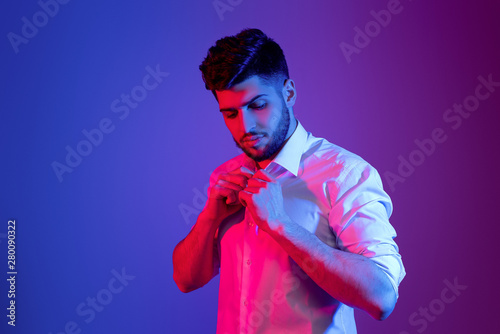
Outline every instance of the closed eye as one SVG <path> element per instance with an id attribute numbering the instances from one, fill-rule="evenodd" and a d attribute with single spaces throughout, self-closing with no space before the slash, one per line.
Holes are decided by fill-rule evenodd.
<path id="1" fill-rule="evenodd" d="M 229 111 L 225 111 L 224 114 L 225 118 L 227 118 L 231 119 L 236 117 L 237 116 L 237 112 Z"/>
<path id="2" fill-rule="evenodd" d="M 267 105 L 267 103 L 262 103 L 260 104 L 254 104 L 250 105 L 250 108 L 257 110 L 261 110 L 265 108 Z"/>

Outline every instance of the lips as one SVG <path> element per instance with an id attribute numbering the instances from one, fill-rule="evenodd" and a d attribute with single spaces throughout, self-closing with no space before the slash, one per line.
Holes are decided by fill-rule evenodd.
<path id="1" fill-rule="evenodd" d="M 246 136 L 242 141 L 243 144 L 247 146 L 253 147 L 258 145 L 262 140 L 264 137 L 264 135 L 253 135 L 249 136 Z"/>
<path id="2" fill-rule="evenodd" d="M 263 135 L 253 135 L 245 137 L 244 141 L 243 139 L 244 143 L 246 141 L 253 141 L 263 137 Z"/>

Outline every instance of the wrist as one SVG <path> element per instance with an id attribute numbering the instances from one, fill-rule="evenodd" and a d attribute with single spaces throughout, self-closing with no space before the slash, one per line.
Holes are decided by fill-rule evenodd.
<path id="1" fill-rule="evenodd" d="M 203 225 L 210 226 L 217 228 L 220 224 L 222 220 L 218 216 L 213 214 L 209 211 L 207 210 L 203 210 L 198 217 L 198 220 L 202 222 Z"/>
<path id="2" fill-rule="evenodd" d="M 278 238 L 286 236 L 286 230 L 291 224 L 294 224 L 291 220 L 287 215 L 284 215 L 280 217 L 269 221 L 268 224 L 269 229 L 271 234 L 275 234 L 273 235 Z"/>

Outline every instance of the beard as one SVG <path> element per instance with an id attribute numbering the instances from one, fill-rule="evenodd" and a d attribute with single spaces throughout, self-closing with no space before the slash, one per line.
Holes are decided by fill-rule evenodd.
<path id="1" fill-rule="evenodd" d="M 262 152 L 254 153 L 247 149 L 243 147 L 233 138 L 234 141 L 237 147 L 241 149 L 245 154 L 256 162 L 260 162 L 268 159 L 272 156 L 279 151 L 285 140 L 290 124 L 290 117 L 289 110 L 286 106 L 285 102 L 282 97 L 282 108 L 281 117 L 279 122 L 276 128 L 271 135 L 268 144 L 264 148 Z M 258 135 L 258 132 L 249 132 L 249 134 L 254 135 Z"/>

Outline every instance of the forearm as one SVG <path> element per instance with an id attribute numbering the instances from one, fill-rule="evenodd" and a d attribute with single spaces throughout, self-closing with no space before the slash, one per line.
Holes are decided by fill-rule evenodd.
<path id="1" fill-rule="evenodd" d="M 289 255 L 306 273 L 309 277 L 334 298 L 347 305 L 364 310 L 377 320 L 384 320 L 392 311 L 396 301 L 396 296 L 393 288 L 387 276 L 374 262 L 364 256 L 332 248 L 322 242 L 313 234 L 294 222 L 290 221 L 279 225 L 280 227 L 269 233 L 282 247 Z"/>
<path id="2" fill-rule="evenodd" d="M 214 270 L 214 237 L 217 229 L 217 225 L 205 216 L 202 212 L 199 216 L 196 223 L 190 232 L 175 248 L 173 254 L 173 278 L 179 288 L 182 292 L 189 292 L 201 287 L 210 281 L 213 276 Z"/>

